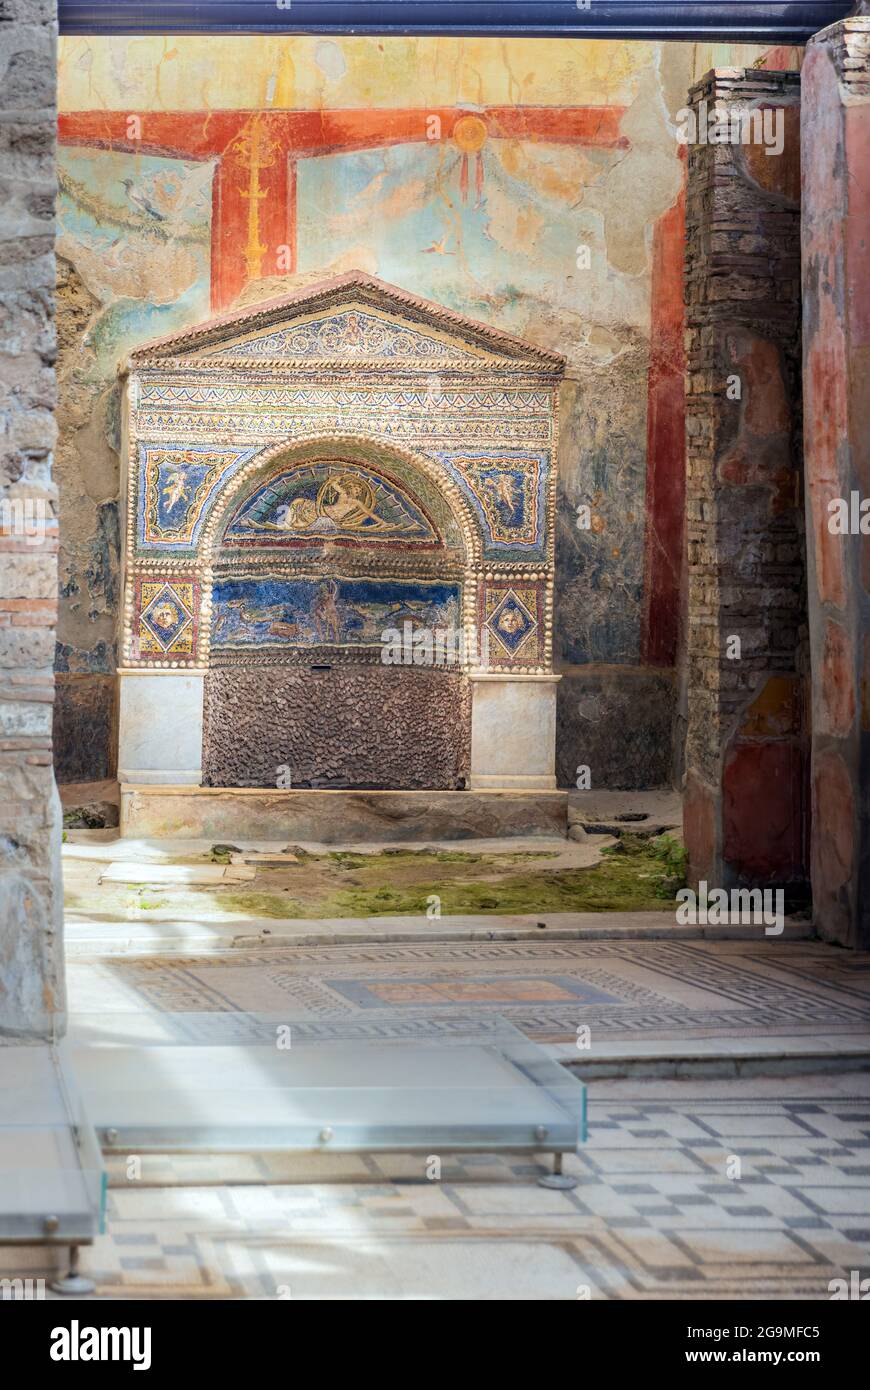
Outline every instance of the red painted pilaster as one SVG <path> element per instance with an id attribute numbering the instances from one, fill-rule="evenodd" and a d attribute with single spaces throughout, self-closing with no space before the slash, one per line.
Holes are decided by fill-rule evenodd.
<path id="1" fill-rule="evenodd" d="M 865 948 L 870 942 L 870 815 L 866 806 L 870 773 L 870 535 L 864 534 L 860 508 L 870 496 L 870 113 L 870 17 L 856 17 L 828 27 L 809 42 L 802 71 L 803 219 L 802 223 L 804 452 L 806 469 L 808 604 L 812 682 L 812 879 L 815 922 L 822 938 Z M 836 519 L 837 508 L 845 508 L 845 524 Z"/>

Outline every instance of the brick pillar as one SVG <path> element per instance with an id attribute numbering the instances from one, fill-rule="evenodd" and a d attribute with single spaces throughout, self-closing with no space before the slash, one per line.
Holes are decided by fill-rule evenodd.
<path id="1" fill-rule="evenodd" d="M 717 887 L 784 884 L 806 889 L 805 774 L 807 756 L 803 714 L 806 647 L 802 503 L 800 497 L 799 74 L 728 69 L 711 72 L 689 93 L 697 130 L 689 130 L 685 295 L 687 310 L 687 526 L 689 589 L 687 644 L 689 701 L 686 752 L 685 832 L 692 878 Z M 766 154 L 764 124 L 747 143 L 709 143 L 702 143 L 704 108 L 711 122 L 717 107 L 733 117 L 768 110 L 767 143 L 774 149 L 780 131 L 783 152 Z"/>
<path id="2" fill-rule="evenodd" d="M 51 737 L 55 614 L 57 602 L 57 529 L 51 473 L 55 404 L 53 295 L 55 274 L 54 252 L 56 27 L 53 0 L 0 0 L 0 1043 L 11 1038 L 45 1036 L 63 1010 L 63 982 L 60 866 L 61 812 L 52 769 Z"/>
<path id="3" fill-rule="evenodd" d="M 838 499 L 849 505 L 870 497 L 870 17 L 846 19 L 816 35 L 808 44 L 803 75 L 802 152 L 804 175 L 803 231 L 804 439 L 807 484 L 808 604 L 812 662 L 813 786 L 812 882 L 816 923 L 824 938 L 857 947 L 870 944 L 870 535 L 839 532 L 828 504 Z"/>

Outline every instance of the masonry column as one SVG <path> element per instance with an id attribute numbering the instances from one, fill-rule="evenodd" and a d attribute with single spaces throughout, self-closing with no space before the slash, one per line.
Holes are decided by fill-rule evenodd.
<path id="1" fill-rule="evenodd" d="M 44 1037 L 62 1017 L 63 983 L 60 859 L 61 811 L 53 774 L 51 745 L 54 639 L 57 598 L 57 531 L 51 475 L 55 401 L 53 296 L 55 279 L 54 240 L 56 69 L 54 4 L 46 0 L 5 0 L 0 13 L 0 544 L 0 1043 L 22 1037 Z"/>
<path id="2" fill-rule="evenodd" d="M 870 17 L 848 19 L 817 34 L 808 45 L 803 73 L 802 152 L 804 175 L 803 229 L 804 436 L 807 480 L 808 602 L 812 659 L 813 789 L 812 877 L 816 926 L 823 938 L 852 946 L 870 946 L 870 533 L 870 518 L 859 511 L 870 496 Z"/>
<path id="3" fill-rule="evenodd" d="M 805 885 L 805 737 L 802 717 L 806 644 L 802 515 L 800 496 L 799 75 L 729 68 L 711 72 L 691 91 L 687 201 L 687 517 L 689 596 L 687 647 L 689 690 L 684 821 L 692 881 L 726 888 L 737 885 Z"/>

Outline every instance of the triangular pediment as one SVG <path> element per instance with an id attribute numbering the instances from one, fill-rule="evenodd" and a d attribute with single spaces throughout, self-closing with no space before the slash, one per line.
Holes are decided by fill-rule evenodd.
<path id="1" fill-rule="evenodd" d="M 502 332 L 362 273 L 352 272 L 287 295 L 223 315 L 191 329 L 146 343 L 131 355 L 131 366 L 171 359 L 260 365 L 273 364 L 371 363 L 434 371 L 446 366 L 499 365 L 524 368 L 532 372 L 561 373 L 565 360 L 558 354 Z"/>

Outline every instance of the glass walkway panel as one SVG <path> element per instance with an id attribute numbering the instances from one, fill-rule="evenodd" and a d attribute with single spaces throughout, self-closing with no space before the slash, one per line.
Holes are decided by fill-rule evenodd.
<path id="1" fill-rule="evenodd" d="M 575 1152 L 586 1136 L 585 1087 L 543 1050 L 500 1017 L 403 1020 L 395 1025 L 304 1021 L 234 1012 L 191 1014 L 136 1013 L 72 1017 L 67 1036 L 55 1043 L 0 1047 L 0 1244 L 51 1244 L 71 1247 L 70 1272 L 51 1287 L 77 1295 L 94 1288 L 77 1270 L 78 1247 L 104 1230 L 106 1179 L 101 1152 L 421 1152 L 431 1154 L 505 1151 L 553 1154 L 555 1170 L 539 1179 L 546 1186 L 574 1186 L 575 1180 L 562 1173 L 562 1154 Z"/>
<path id="2" fill-rule="evenodd" d="M 87 1293 L 93 1286 L 77 1275 L 77 1246 L 89 1243 L 104 1229 L 106 1177 L 98 1142 L 61 1048 L 48 1044 L 10 1044 L 0 1047 L 0 1245 L 67 1245 L 72 1253 L 70 1273 L 53 1285 L 61 1292 Z"/>
<path id="3" fill-rule="evenodd" d="M 64 1047 L 104 1150 L 135 1152 L 242 1151 L 522 1151 L 561 1154 L 574 1151 L 585 1138 L 585 1092 L 583 1086 L 541 1048 L 501 1018 L 473 1019 L 447 1026 L 440 1020 L 403 1021 L 391 1028 L 352 1023 L 315 1023 L 262 1015 L 215 1013 L 73 1017 Z"/>

